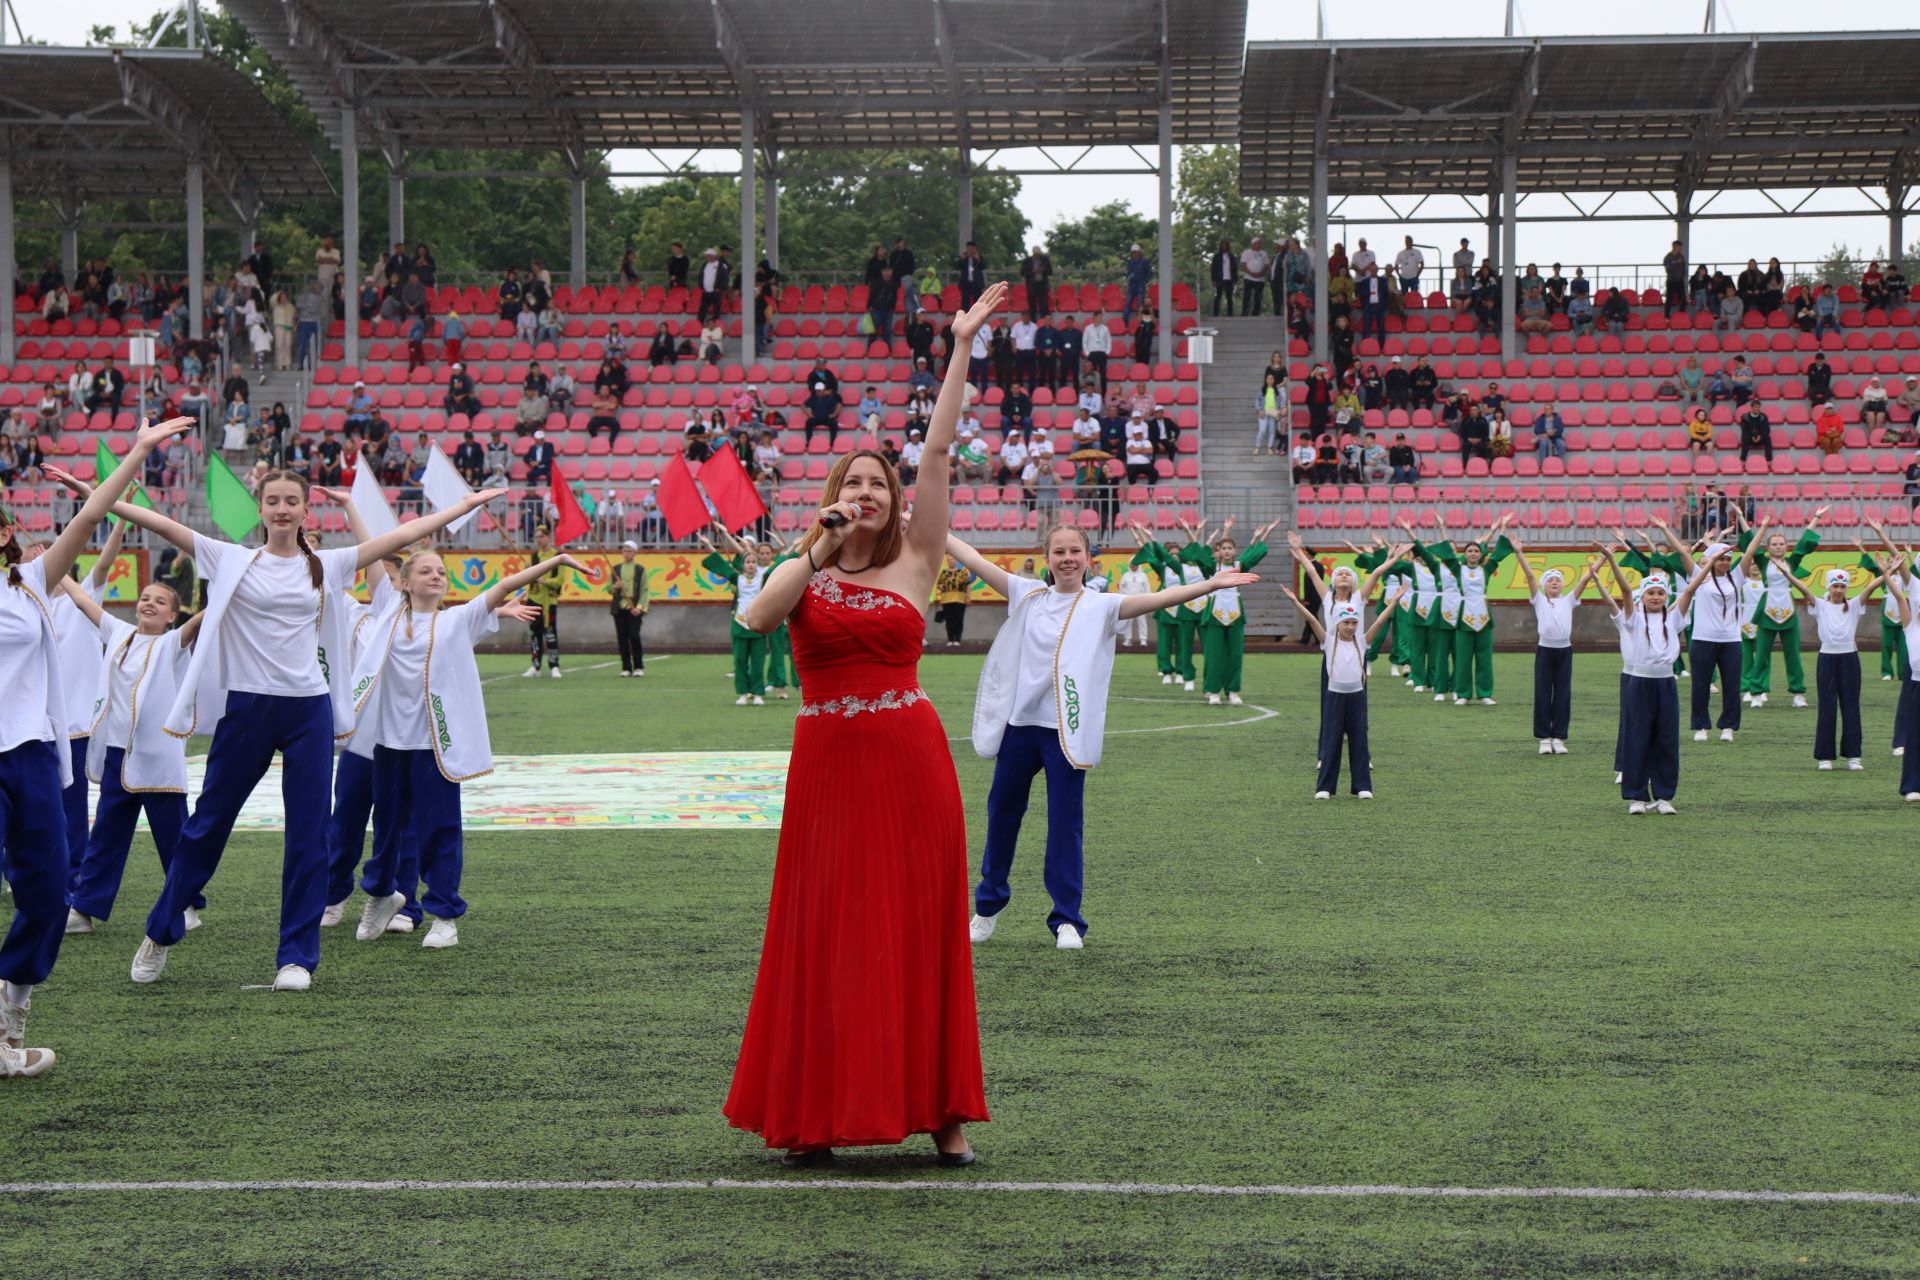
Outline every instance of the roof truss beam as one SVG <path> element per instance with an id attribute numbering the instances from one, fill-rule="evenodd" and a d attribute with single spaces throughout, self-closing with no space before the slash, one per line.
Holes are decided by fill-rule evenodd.
<path id="1" fill-rule="evenodd" d="M 587 154 L 583 133 L 577 118 L 558 104 L 559 90 L 551 76 L 536 69 L 541 61 L 529 33 L 517 15 L 504 0 L 486 0 L 494 32 L 495 47 L 510 61 L 538 112 L 553 125 L 561 140 L 560 149 L 571 173 L 578 175 L 584 171 Z"/>
<path id="2" fill-rule="evenodd" d="M 1677 183 L 1682 189 L 1691 190 L 1698 188 L 1706 177 L 1712 154 L 1725 141 L 1734 122 L 1754 91 L 1759 42 L 1753 38 L 1736 55 L 1723 75 L 1710 114 L 1697 127 Z"/>
<path id="3" fill-rule="evenodd" d="M 262 203 L 257 183 L 214 130 L 210 130 L 175 93 L 144 67 L 116 53 L 113 62 L 119 75 L 125 103 L 155 123 L 174 143 L 190 162 L 200 161 L 244 220 L 248 211 L 256 211 Z"/>
<path id="4" fill-rule="evenodd" d="M 1539 74 L 1542 56 L 1541 46 L 1536 42 L 1522 65 L 1509 95 L 1506 115 L 1501 132 L 1501 146 L 1503 151 L 1510 152 L 1516 148 L 1525 130 L 1539 96 Z"/>

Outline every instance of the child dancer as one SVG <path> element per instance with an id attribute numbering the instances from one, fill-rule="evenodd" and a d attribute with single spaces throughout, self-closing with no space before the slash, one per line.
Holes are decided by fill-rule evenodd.
<path id="1" fill-rule="evenodd" d="M 1742 723 L 1742 703 L 1736 699 L 1735 689 L 1743 683 L 1743 624 L 1750 620 L 1751 594 L 1741 588 L 1754 564 L 1754 546 L 1750 541 L 1736 569 L 1731 546 L 1716 542 L 1704 547 L 1699 561 L 1706 574 L 1693 598 L 1690 646 L 1695 671 L 1690 702 L 1690 719 L 1694 741 L 1705 742 L 1716 723 L 1711 716 L 1711 695 L 1716 679 L 1721 689 L 1721 713 L 1717 722 L 1721 742 L 1732 742 Z"/>
<path id="2" fill-rule="evenodd" d="M 1920 589 L 1920 553 L 1904 551 L 1896 545 L 1882 523 L 1869 521 L 1869 526 L 1880 538 L 1893 562 L 1888 572 L 1889 585 L 1899 585 L 1910 602 Z M 1892 743 L 1893 755 L 1897 758 L 1907 755 L 1913 721 L 1909 717 L 1906 703 L 1903 697 L 1897 705 Z M 1902 683 L 1912 676 L 1917 652 L 1908 644 L 1904 630 L 1899 633 L 1897 674 Z M 1898 614 L 1889 590 L 1885 615 L 1897 618 Z M 1883 647 L 1887 644 L 1885 626 L 1883 621 Z"/>
<path id="3" fill-rule="evenodd" d="M 1635 593 L 1625 589 L 1611 546 L 1601 548 L 1619 592 L 1618 607 L 1613 616 L 1619 636 L 1626 681 L 1623 695 L 1624 751 L 1621 788 L 1630 815 L 1677 813 L 1672 803 L 1679 782 L 1679 716 L 1676 679 L 1671 666 L 1680 646 L 1678 616 L 1684 614 L 1707 571 L 1702 567 L 1681 594 L 1676 606 L 1669 610 L 1670 585 L 1664 573 L 1656 571 L 1646 576 Z"/>
<path id="4" fill-rule="evenodd" d="M 1538 755 L 1567 754 L 1566 736 L 1569 730 L 1573 663 L 1571 641 L 1573 614 L 1587 583 L 1595 578 L 1595 563 L 1590 560 L 1570 592 L 1564 591 L 1565 573 L 1554 567 L 1536 576 L 1521 544 L 1509 535 L 1507 540 L 1525 578 L 1536 619 L 1537 635 L 1534 672 L 1533 732 L 1539 743 Z"/>
<path id="5" fill-rule="evenodd" d="M 1054 905 L 1048 921 L 1060 950 L 1080 949 L 1088 925 L 1081 913 L 1085 773 L 1100 763 L 1108 689 L 1118 635 L 1130 618 L 1259 581 L 1251 572 L 1227 570 L 1197 584 L 1183 584 L 1141 595 L 1124 596 L 1085 589 L 1084 577 L 1092 556 L 1084 531 L 1065 525 L 1051 530 L 1046 541 L 1047 581 L 1011 574 L 950 534 L 947 551 L 1008 601 L 1008 619 L 996 636 L 982 672 L 974 713 L 972 742 L 979 755 L 996 760 L 988 804 L 988 827 L 970 935 L 975 943 L 988 941 L 1011 894 L 1008 880 L 1033 778 L 1044 769 L 1047 778 L 1048 830 L 1043 880 Z"/>
<path id="6" fill-rule="evenodd" d="M 307 482 L 291 472 L 268 472 L 258 490 L 265 544 L 253 549 L 206 537 L 156 512 L 119 503 L 114 513 L 190 552 L 211 578 L 205 619 L 164 728 L 176 737 L 212 733 L 204 782 L 130 970 L 135 983 L 155 983 L 185 931 L 183 913 L 216 871 L 240 808 L 278 754 L 282 755 L 285 826 L 280 935 L 274 991 L 307 991 L 318 960 L 320 918 L 326 906 L 328 863 L 326 832 L 335 734 L 352 732 L 345 613 L 338 601 L 360 570 L 506 493 L 489 489 L 356 546 L 314 551 L 302 529 L 309 514 Z"/>
<path id="7" fill-rule="evenodd" d="M 95 709 L 91 698 L 103 672 L 102 634 L 90 620 L 77 603 L 84 598 L 98 604 L 105 596 L 107 577 L 123 543 L 125 526 L 116 523 L 92 569 L 77 592 L 69 591 L 71 577 L 61 579 L 49 601 L 60 663 L 62 687 L 66 694 L 66 735 L 73 781 L 63 794 L 67 823 L 70 874 L 69 890 L 86 851 L 89 827 L 87 761 Z"/>
<path id="8" fill-rule="evenodd" d="M 201 620 L 197 615 L 175 631 L 181 603 L 173 588 L 156 580 L 140 590 L 134 626 L 107 613 L 86 591 L 70 583 L 63 584 L 73 606 L 94 626 L 106 652 L 92 698 L 82 700 L 77 690 L 67 700 L 89 708 L 85 774 L 101 787 L 92 829 L 71 877 L 67 934 L 89 934 L 109 917 L 123 878 L 138 818 L 144 811 L 163 871 L 172 863 L 175 845 L 188 817 L 185 741 L 169 736 L 161 726 L 165 708 L 170 706 Z M 185 910 L 187 929 L 198 927 L 203 897 Z"/>
<path id="9" fill-rule="evenodd" d="M 1240 692 L 1245 650 L 1245 623 L 1237 586 L 1216 587 L 1201 617 L 1200 628 L 1205 666 L 1205 683 L 1208 705 L 1221 705 L 1223 695 L 1232 706 L 1244 705 Z M 1276 519 L 1261 527 L 1243 554 L 1230 534 L 1234 521 L 1229 517 L 1218 538 L 1209 547 L 1194 542 L 1182 551 L 1182 559 L 1191 567 L 1197 567 L 1202 582 L 1215 577 L 1223 566 L 1230 565 L 1243 573 L 1252 570 L 1268 553 L 1264 538 L 1280 522 Z"/>
<path id="10" fill-rule="evenodd" d="M 1336 603 L 1329 614 L 1331 630 L 1311 614 L 1289 588 L 1282 588 L 1284 594 L 1296 605 L 1322 643 L 1327 681 L 1318 746 L 1318 771 L 1315 800 L 1327 800 L 1338 787 L 1342 744 L 1348 749 L 1353 793 L 1361 800 L 1373 799 L 1366 699 L 1367 668 L 1363 649 L 1391 616 L 1398 597 L 1389 596 L 1368 634 L 1360 632 L 1360 608 L 1353 602 Z"/>
<path id="11" fill-rule="evenodd" d="M 1454 635 L 1454 703 L 1461 706 L 1476 699 L 1482 705 L 1495 705 L 1493 659 L 1494 625 L 1487 593 L 1488 574 L 1511 553 L 1511 544 L 1501 533 L 1515 518 L 1510 511 L 1493 525 L 1483 543 L 1470 541 L 1456 554 L 1451 542 L 1438 543 L 1438 552 L 1458 579 L 1461 596 L 1460 612 Z"/>
<path id="12" fill-rule="evenodd" d="M 71 755 L 66 745 L 66 705 L 49 602 L 52 587 L 64 578 L 115 499 L 140 472 L 149 453 L 196 423 L 184 417 L 140 428 L 129 451 L 40 555 L 29 560 L 11 513 L 0 506 L 0 688 L 6 691 L 0 699 L 0 875 L 11 884 L 15 908 L 11 926 L 0 946 L 0 1077 L 37 1077 L 53 1067 L 56 1055 L 49 1049 L 25 1045 L 25 1026 L 34 987 L 48 979 L 57 958 L 66 922 L 69 861 L 65 808 L 58 797 L 70 785 Z"/>
<path id="13" fill-rule="evenodd" d="M 1415 691 L 1431 688 L 1436 702 L 1447 702 L 1448 691 L 1454 687 L 1455 632 L 1459 621 L 1462 599 L 1459 581 L 1450 564 L 1419 542 L 1409 520 L 1402 519 L 1401 526 L 1408 536 L 1413 554 L 1435 582 L 1434 602 L 1427 615 L 1427 681 Z"/>
<path id="14" fill-rule="evenodd" d="M 1900 607 L 1903 629 L 1909 655 L 1920 653 L 1920 608 L 1912 589 L 1920 577 L 1911 573 L 1897 577 L 1889 571 L 1885 585 Z M 1899 790 L 1906 802 L 1920 803 L 1920 750 L 1905 751 L 1900 775 Z M 1914 664 L 1908 679 L 1902 681 L 1900 712 L 1910 726 L 1920 720 L 1920 664 Z"/>
<path id="15" fill-rule="evenodd" d="M 377 633 L 365 644 L 353 678 L 356 718 L 348 753 L 372 760 L 376 807 L 393 820 L 375 825 L 376 854 L 367 867 L 367 900 L 356 936 L 361 942 L 379 938 L 408 896 L 397 878 L 403 827 L 417 853 L 429 928 L 421 946 L 436 950 L 458 945 L 457 921 L 467 910 L 460 893 L 463 860 L 460 784 L 492 772 L 493 762 L 474 645 L 499 627 L 497 615 L 513 592 L 558 569 L 587 570 L 570 556 L 557 555 L 506 578 L 466 603 L 440 611 L 449 586 L 446 569 L 438 554 L 425 549 L 409 556 L 400 570 L 399 605 L 380 616 Z"/>
<path id="16" fill-rule="evenodd" d="M 1816 527 L 1829 508 L 1820 506 L 1790 549 L 1785 534 L 1765 532 L 1770 519 L 1763 519 L 1760 529 L 1743 533 L 1738 544 L 1744 553 L 1757 541 L 1765 544 L 1755 559 L 1762 567 L 1766 593 L 1753 620 L 1757 629 L 1750 676 L 1755 709 L 1765 705 L 1770 692 L 1773 648 L 1777 639 L 1783 647 L 1789 688 L 1794 708 L 1806 708 L 1806 684 L 1801 654 L 1798 615 L 1787 579 L 1807 577 L 1812 570 L 1802 571 L 1802 560 L 1821 545 Z"/>
<path id="17" fill-rule="evenodd" d="M 1649 522 L 1664 534 L 1673 550 L 1660 553 L 1651 537 L 1647 537 L 1644 551 L 1635 546 L 1631 537 L 1616 526 L 1614 532 L 1624 549 L 1620 558 L 1625 567 L 1635 570 L 1643 576 L 1657 569 L 1667 574 L 1670 582 L 1684 581 L 1692 575 L 1694 562 L 1688 548 L 1681 544 L 1669 526 L 1657 516 Z M 1686 641 L 1691 632 L 1692 617 L 1682 619 L 1683 642 L 1681 655 L 1675 662 L 1675 676 L 1683 678 L 1687 676 Z"/>
<path id="18" fill-rule="evenodd" d="M 737 706 L 765 705 L 768 638 L 746 625 L 747 612 L 764 583 L 771 564 L 771 551 L 764 566 L 751 556 L 746 545 L 735 540 L 719 525 L 716 529 L 735 551 L 733 558 L 724 557 L 704 532 L 699 538 L 709 553 L 702 561 L 702 567 L 715 576 L 732 584 L 735 600 L 730 632 Z"/>
<path id="19" fill-rule="evenodd" d="M 1839 751 L 1851 772 L 1863 770 L 1860 713 L 1861 668 L 1857 636 L 1859 622 L 1865 614 L 1867 598 L 1884 582 L 1885 573 L 1871 578 L 1857 597 L 1848 598 L 1851 575 L 1846 569 L 1829 569 L 1824 578 L 1824 594 L 1817 596 L 1795 577 L 1789 577 L 1788 584 L 1807 603 L 1820 642 L 1815 671 L 1818 702 L 1814 750 L 1817 770 L 1832 771 L 1835 760 L 1836 718 L 1839 722 Z M 1890 558 L 1886 564 L 1889 570 L 1899 562 Z"/>
<path id="20" fill-rule="evenodd" d="M 798 688 L 799 681 L 792 651 L 790 631 L 785 620 L 767 637 L 768 649 L 768 686 L 776 697 L 782 700 L 789 699 L 789 688 Z M 765 557 L 761 562 L 768 573 L 795 557 L 795 553 L 790 546 L 776 541 L 758 544 Z"/>
<path id="21" fill-rule="evenodd" d="M 1434 683 L 1435 645 L 1432 635 L 1433 625 L 1438 618 L 1439 580 L 1425 556 L 1416 554 L 1409 561 L 1414 589 L 1410 602 L 1411 624 L 1409 647 L 1413 659 L 1406 683 L 1417 693 L 1424 693 L 1430 685 L 1438 689 Z M 1407 533 L 1409 544 L 1416 545 L 1410 521 L 1403 520 L 1400 527 Z M 1445 652 L 1451 654 L 1450 639 Z"/>
<path id="22" fill-rule="evenodd" d="M 1192 662 L 1191 645 L 1192 632 L 1185 622 L 1187 614 L 1182 605 L 1159 608 L 1153 615 L 1155 625 L 1156 665 L 1163 685 L 1183 682 L 1186 691 L 1192 691 L 1195 669 Z M 1152 569 L 1157 577 L 1162 591 L 1184 582 L 1183 567 L 1169 548 L 1136 522 L 1129 526 L 1140 548 L 1131 561 L 1131 565 Z"/>

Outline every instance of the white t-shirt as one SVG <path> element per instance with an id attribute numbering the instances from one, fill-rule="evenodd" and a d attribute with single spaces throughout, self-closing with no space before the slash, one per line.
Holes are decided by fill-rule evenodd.
<path id="1" fill-rule="evenodd" d="M 1030 351 L 1034 349 L 1037 330 L 1037 324 L 1023 320 L 1014 324 L 1011 329 L 1011 336 L 1014 348 L 1018 351 Z"/>
<path id="2" fill-rule="evenodd" d="M 1352 693 L 1363 691 L 1365 686 L 1364 671 L 1364 653 L 1366 641 L 1356 627 L 1356 635 L 1353 641 L 1341 641 L 1334 632 L 1329 632 L 1323 646 L 1327 667 L 1327 687 L 1329 692 Z"/>
<path id="3" fill-rule="evenodd" d="M 1671 667 L 1680 652 L 1681 642 L 1680 619 L 1670 610 L 1657 615 L 1637 607 L 1631 616 L 1615 613 L 1614 620 L 1619 633 L 1623 665 L 1663 671 L 1666 678 L 1671 678 Z"/>
<path id="4" fill-rule="evenodd" d="M 99 728 L 106 746 L 124 750 L 129 749 L 132 729 L 132 694 L 135 683 L 155 657 L 164 660 L 178 652 L 178 636 L 168 631 L 159 635 L 134 634 L 128 641 L 124 651 L 118 650 L 106 656 L 109 675 L 109 698 Z M 171 655 L 167 649 L 160 655 L 149 655 L 155 642 L 170 642 Z"/>
<path id="5" fill-rule="evenodd" d="M 217 577 L 223 560 L 234 555 L 254 558 L 239 583 L 221 622 L 219 683 L 229 691 L 275 696 L 315 696 L 329 692 L 318 658 L 320 590 L 313 587 L 305 555 L 282 557 L 196 535 L 193 553 L 205 578 Z M 315 551 L 327 581 L 337 590 L 350 585 L 358 565 L 357 547 Z"/>
<path id="6" fill-rule="evenodd" d="M 1000 456 L 1002 465 L 1012 471 L 1017 472 L 1024 467 L 1028 459 L 1029 451 L 1024 441 L 1018 440 L 1009 440 L 1002 448 Z"/>
<path id="7" fill-rule="evenodd" d="M 377 745 L 400 750 L 432 750 L 432 740 L 425 694 L 425 666 L 433 613 L 414 611 L 410 629 L 404 616 L 393 630 L 377 695 L 380 700 Z"/>
<path id="8" fill-rule="evenodd" d="M 1563 592 L 1561 596 L 1550 598 L 1543 593 L 1534 594 L 1531 601 L 1536 615 L 1538 647 L 1554 649 L 1570 648 L 1573 611 L 1577 604 L 1576 598 Z"/>
<path id="9" fill-rule="evenodd" d="M 1741 625 L 1751 617 L 1750 599 L 1742 590 L 1742 580 L 1733 574 L 1718 578 L 1710 573 L 1695 590 L 1692 598 L 1691 631 L 1693 638 L 1706 642 L 1723 643 L 1737 642 L 1741 637 Z"/>
<path id="10" fill-rule="evenodd" d="M 1814 601 L 1813 609 L 1819 638 L 1819 653 L 1836 655 L 1857 653 L 1857 628 L 1864 611 L 1860 598 L 1849 599 L 1838 606 L 1823 596 Z"/>
<path id="11" fill-rule="evenodd" d="M 44 633 L 41 609 L 28 594 L 29 589 L 45 602 L 47 595 L 43 561 L 36 561 L 16 566 L 25 590 L 8 585 L 6 569 L 0 566 L 0 688 L 6 691 L 0 699 L 0 751 L 6 751 L 30 741 L 57 741 L 57 723 L 64 717 L 63 707 L 49 707 L 48 660 L 41 647 Z"/>
<path id="12" fill-rule="evenodd" d="M 1022 614 L 1018 672 L 1012 712 L 1008 724 L 1057 728 L 1059 723 L 1054 676 L 1054 660 L 1068 616 L 1078 595 L 1059 592 L 1050 587 L 1033 593 Z M 1119 635 L 1123 627 L 1115 614 L 1114 634 Z"/>

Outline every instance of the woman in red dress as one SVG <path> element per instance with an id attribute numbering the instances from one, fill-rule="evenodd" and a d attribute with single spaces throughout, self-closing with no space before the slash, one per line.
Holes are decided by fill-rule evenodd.
<path id="1" fill-rule="evenodd" d="M 942 1164 L 963 1165 L 974 1160 L 961 1125 L 986 1119 L 968 925 L 968 849 L 961 797 L 944 726 L 916 680 L 928 600 L 943 556 L 948 527 L 949 456 L 965 387 L 966 361 L 951 360 L 928 430 L 911 523 L 904 521 L 899 476 L 879 453 L 862 449 L 839 459 L 827 479 L 819 520 L 750 604 L 746 624 L 764 635 L 788 621 L 805 699 L 798 716 L 762 959 L 725 1115 L 735 1127 L 755 1131 L 792 1166 L 825 1163 L 835 1147 L 902 1143 L 910 1134 L 931 1133 Z M 953 320 L 953 350 L 962 351 L 1007 296 L 1002 282 Z"/>

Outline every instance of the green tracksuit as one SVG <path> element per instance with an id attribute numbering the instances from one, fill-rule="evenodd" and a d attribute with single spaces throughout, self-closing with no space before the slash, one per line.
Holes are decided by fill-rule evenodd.
<path id="1" fill-rule="evenodd" d="M 1231 603 L 1231 618 L 1221 618 L 1213 606 L 1219 602 L 1219 593 L 1199 600 L 1209 608 L 1200 616 L 1199 629 L 1204 660 L 1204 690 L 1209 694 L 1227 695 L 1240 693 L 1245 649 L 1245 619 L 1236 602 Z M 1188 544 L 1181 554 L 1183 561 L 1199 569 L 1203 577 L 1211 577 L 1219 570 L 1211 549 L 1197 542 Z M 1264 542 L 1253 542 L 1239 555 L 1235 567 L 1248 571 L 1264 558 L 1268 549 Z"/>
<path id="2" fill-rule="evenodd" d="M 1783 646 L 1789 693 L 1804 696 L 1807 687 L 1801 654 L 1799 613 L 1790 589 L 1781 582 L 1777 590 L 1785 595 L 1784 605 L 1776 596 L 1771 580 L 1773 572 L 1789 573 L 1798 578 L 1807 578 L 1812 571 L 1801 571 L 1803 558 L 1819 548 L 1820 542 L 1817 532 L 1807 529 L 1787 555 L 1784 569 L 1773 565 L 1764 547 L 1756 552 L 1754 558 L 1770 588 L 1758 604 L 1752 620 L 1757 628 L 1747 680 L 1750 692 L 1765 694 L 1770 692 L 1773 648 L 1777 639 Z M 1744 554 L 1756 535 L 1750 531 L 1740 536 L 1739 549 Z"/>
<path id="3" fill-rule="evenodd" d="M 730 624 L 730 633 L 733 661 L 733 675 L 736 694 L 762 697 L 767 691 L 765 668 L 769 649 L 768 637 L 749 629 L 739 617 L 741 579 L 749 572 L 742 558 L 728 559 L 714 552 L 703 559 L 702 565 L 715 576 L 733 583 L 735 611 Z"/>
<path id="4" fill-rule="evenodd" d="M 1880 673 L 1883 679 L 1902 680 L 1902 662 L 1907 656 L 1904 631 L 1893 612 L 1897 607 L 1891 592 L 1883 589 L 1882 608 L 1880 616 L 1881 641 L 1880 654 Z M 1881 572 L 1881 564 L 1870 556 L 1861 556 L 1859 566 L 1875 576 Z"/>
<path id="5" fill-rule="evenodd" d="M 1452 570 L 1462 587 L 1462 608 L 1453 633 L 1453 693 L 1457 699 L 1485 699 L 1494 696 L 1493 661 L 1494 624 L 1489 603 L 1482 612 L 1476 605 L 1486 602 L 1486 585 L 1490 572 L 1513 551 L 1504 535 L 1493 544 L 1479 543 L 1482 555 L 1480 566 L 1469 566 L 1448 541 L 1436 544 L 1432 555 Z"/>
<path id="6" fill-rule="evenodd" d="M 1191 651 L 1181 654 L 1179 645 L 1182 609 L 1177 607 L 1154 611 L 1157 672 L 1163 676 L 1174 675 L 1184 680 L 1192 677 L 1182 674 L 1183 669 L 1191 671 Z M 1159 579 L 1161 590 L 1180 584 L 1182 575 L 1167 549 L 1159 542 L 1148 542 L 1131 558 L 1130 565 L 1151 569 Z"/>
<path id="7" fill-rule="evenodd" d="M 1458 596 L 1458 578 L 1452 578 L 1450 566 L 1423 545 L 1415 541 L 1412 553 L 1421 559 L 1439 582 L 1440 594 L 1427 618 L 1425 679 L 1422 683 L 1437 695 L 1443 695 L 1454 686 L 1455 635 L 1458 619 L 1458 604 L 1448 605 L 1446 584 L 1451 580 L 1454 584 L 1453 595 Z M 1447 616 L 1450 608 L 1454 616 Z"/>

